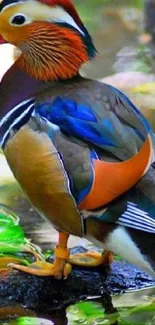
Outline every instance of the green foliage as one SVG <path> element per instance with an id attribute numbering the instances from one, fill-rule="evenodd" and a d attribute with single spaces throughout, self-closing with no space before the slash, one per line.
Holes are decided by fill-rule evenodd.
<path id="1" fill-rule="evenodd" d="M 4 267 L 6 260 L 6 267 L 9 262 L 9 257 L 13 256 L 19 259 L 23 263 L 28 265 L 31 261 L 31 257 L 37 255 L 39 259 L 43 260 L 44 258 L 40 250 L 37 246 L 33 244 L 27 239 L 25 237 L 23 230 L 19 224 L 19 218 L 14 214 L 7 209 L 4 210 L 4 208 L 0 207 L 0 267 Z M 26 254 L 29 253 L 31 254 Z"/>
<path id="2" fill-rule="evenodd" d="M 67 311 L 68 321 L 68 325 L 78 325 L 82 324 L 87 325 L 111 325 L 116 323 L 117 320 L 118 325 L 149 325 L 154 324 L 153 321 L 155 321 L 155 302 L 147 304 L 148 305 L 139 306 L 132 308 L 119 308 L 117 312 L 113 314 L 109 315 L 110 314 L 106 314 L 101 304 L 94 302 L 81 302 L 69 307 Z"/>
<path id="3" fill-rule="evenodd" d="M 146 306 L 139 306 L 134 308 L 130 308 L 124 311 L 125 310 L 120 311 L 120 320 L 119 325 L 150 325 L 155 323 L 153 323 L 155 320 L 155 301 L 154 303 L 145 305 Z"/>
<path id="4" fill-rule="evenodd" d="M 154 325 L 155 317 L 155 302 L 149 303 L 145 305 L 135 307 L 123 308 L 118 308 L 118 312 L 111 314 L 106 314 L 104 309 L 100 303 L 95 302 L 91 301 L 81 302 L 67 308 L 68 325 L 115 325 L 117 322 L 117 325 Z M 11 321 L 5 322 L 5 325 L 54 325 L 52 321 L 45 319 L 37 317 L 27 317 L 19 317 Z"/>
<path id="5" fill-rule="evenodd" d="M 1 209 L 0 210 L 0 251 L 2 248 L 3 243 L 5 247 L 10 244 L 18 245 L 23 244 L 25 243 L 25 239 L 23 230 L 22 229 L 19 224 L 19 220 L 17 216 L 13 214 L 12 215 L 9 211 L 5 211 Z"/>
<path id="6" fill-rule="evenodd" d="M 97 325 L 97 320 L 104 319 L 105 317 L 104 309 L 102 308 L 100 304 L 93 302 L 89 301 L 91 302 L 80 302 L 74 305 L 69 307 L 67 311 L 68 320 L 68 324 L 71 325 L 80 325 L 78 324 L 90 325 L 94 324 L 94 320 Z"/>
<path id="7" fill-rule="evenodd" d="M 128 1 L 129 4 L 134 7 L 139 8 L 143 8 L 144 2 L 144 0 L 132 0 Z"/>
<path id="8" fill-rule="evenodd" d="M 18 317 L 18 318 L 12 321 L 7 322 L 7 324 L 5 321 L 5 325 L 54 325 L 52 321 L 45 319 L 37 317 Z"/>

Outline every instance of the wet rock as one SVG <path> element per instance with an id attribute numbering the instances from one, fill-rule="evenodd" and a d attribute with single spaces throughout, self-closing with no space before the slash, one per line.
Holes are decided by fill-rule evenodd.
<path id="1" fill-rule="evenodd" d="M 0 278 L 0 288 L 1 298 L 7 306 L 14 303 L 25 306 L 27 308 L 33 310 L 38 314 L 52 313 L 65 308 L 65 307 L 78 301 L 92 298 L 97 298 L 102 297 L 104 305 L 106 305 L 107 311 L 112 309 L 110 295 L 113 293 L 121 293 L 126 291 L 129 289 L 139 289 L 150 286 L 155 286 L 155 279 L 133 266 L 125 262 L 115 261 L 112 265 L 111 271 L 107 274 L 103 267 L 95 268 L 85 268 L 74 267 L 71 274 L 67 280 L 56 280 L 51 277 L 42 277 L 33 276 L 20 272 L 14 271 L 8 275 Z M 82 248 L 78 248 L 81 252 Z"/>

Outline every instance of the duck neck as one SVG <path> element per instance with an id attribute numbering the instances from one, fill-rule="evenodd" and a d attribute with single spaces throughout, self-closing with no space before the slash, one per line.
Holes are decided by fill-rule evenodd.
<path id="1" fill-rule="evenodd" d="M 44 88 L 48 86 L 48 83 L 37 80 L 34 79 L 29 76 L 23 71 L 18 68 L 15 63 L 6 73 L 3 78 L 0 85 L 0 119 L 11 109 L 16 105 L 22 101 L 32 96 Z"/>
<path id="2" fill-rule="evenodd" d="M 25 105 L 25 101 L 29 103 L 29 99 L 31 98 L 49 84 L 44 82 L 33 79 L 17 68 L 15 63 L 7 72 L 4 76 L 1 82 L 0 87 L 0 146 L 4 149 L 5 145 L 10 134 L 10 130 L 12 130 L 16 120 L 17 121 L 20 120 L 20 116 L 25 115 L 29 106 Z M 24 103 L 19 107 L 18 107 L 20 103 Z M 29 109 L 29 112 L 32 113 Z M 32 107 L 32 102 L 31 105 Z"/>

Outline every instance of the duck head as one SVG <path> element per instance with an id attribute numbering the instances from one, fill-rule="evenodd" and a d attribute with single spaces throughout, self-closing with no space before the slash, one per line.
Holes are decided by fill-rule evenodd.
<path id="1" fill-rule="evenodd" d="M 94 57 L 96 53 L 96 51 L 91 38 L 87 30 L 81 20 L 71 0 L 3 0 L 0 6 L 0 43 L 8 42 L 19 48 L 22 52 L 22 54 L 16 63 L 18 66 L 32 77 L 38 79 L 46 81 L 71 78 L 77 75 L 81 65 Z"/>

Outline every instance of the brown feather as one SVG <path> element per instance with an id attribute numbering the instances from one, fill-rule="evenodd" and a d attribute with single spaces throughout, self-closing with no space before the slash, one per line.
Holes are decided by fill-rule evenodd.
<path id="1" fill-rule="evenodd" d="M 15 177 L 34 206 L 40 213 L 48 218 L 56 228 L 78 236 L 82 236 L 80 216 L 78 212 L 73 198 L 68 189 L 68 179 L 58 155 L 57 151 L 46 133 L 41 133 L 33 131 L 29 126 L 24 126 L 14 137 L 9 140 L 5 149 L 5 155 L 12 171 L 13 171 Z"/>

